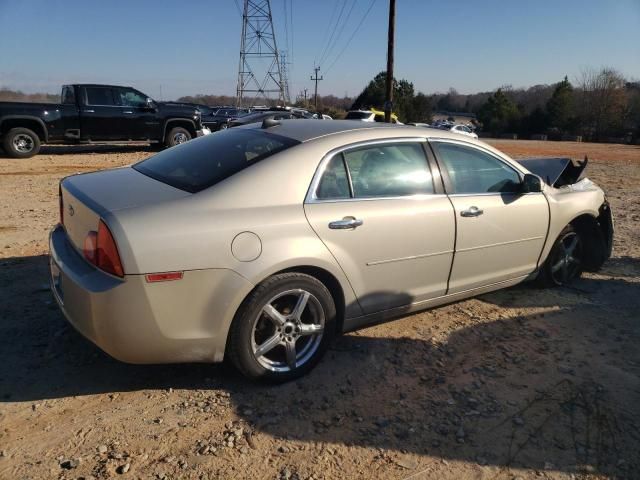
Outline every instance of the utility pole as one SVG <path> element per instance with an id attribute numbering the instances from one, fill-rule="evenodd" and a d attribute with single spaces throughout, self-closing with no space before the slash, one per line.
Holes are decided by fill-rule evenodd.
<path id="1" fill-rule="evenodd" d="M 384 108 L 385 116 L 385 122 L 390 123 L 393 106 L 393 79 L 394 75 L 393 71 L 394 63 L 394 50 L 395 28 L 395 22 L 396 0 L 390 0 L 389 7 L 388 45 L 387 60 L 386 87 L 386 95 Z"/>
<path id="2" fill-rule="evenodd" d="M 308 108 L 307 97 L 308 88 L 304 88 L 304 104 L 305 108 Z"/>
<path id="3" fill-rule="evenodd" d="M 319 65 L 318 67 L 314 67 L 315 75 L 315 77 L 310 77 L 310 79 L 315 81 L 315 109 L 317 112 L 318 106 L 318 81 L 324 80 L 322 76 L 318 77 L 318 73 L 320 69 Z"/>

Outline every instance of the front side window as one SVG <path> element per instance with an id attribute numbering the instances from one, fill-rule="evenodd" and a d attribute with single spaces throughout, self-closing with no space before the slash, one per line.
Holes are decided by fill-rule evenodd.
<path id="1" fill-rule="evenodd" d="M 121 89 L 123 88 L 117 90 L 118 99 L 121 106 L 142 107 L 146 106 L 146 97 L 139 92 L 132 89 Z"/>
<path id="2" fill-rule="evenodd" d="M 108 87 L 86 87 L 87 105 L 100 106 L 114 106 L 115 104 L 113 92 L 113 89 Z"/>
<path id="3" fill-rule="evenodd" d="M 516 193 L 520 191 L 521 180 L 518 172 L 494 156 L 475 148 L 452 143 L 438 142 L 431 143 L 436 150 L 439 158 L 447 172 L 453 188 L 452 194 L 462 194 L 503 193 Z"/>
<path id="4" fill-rule="evenodd" d="M 237 129 L 231 129 L 226 131 L 209 135 L 163 151 L 133 166 L 137 171 L 166 184 L 193 193 L 199 192 L 224 180 L 244 169 L 264 159 L 300 143 L 289 138 L 261 131 Z"/>

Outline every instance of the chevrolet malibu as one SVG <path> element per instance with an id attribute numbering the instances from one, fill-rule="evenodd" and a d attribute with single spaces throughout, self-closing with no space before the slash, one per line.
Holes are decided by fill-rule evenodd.
<path id="1" fill-rule="evenodd" d="M 350 121 L 270 121 L 227 130 L 172 148 L 128 167 L 67 177 L 60 184 L 60 222 L 50 234 L 51 289 L 64 315 L 79 332 L 117 359 L 130 363 L 218 362 L 227 357 L 249 378 L 282 381 L 300 376 L 316 365 L 334 336 L 413 312 L 514 285 L 532 279 L 542 286 L 565 285 L 585 271 L 597 271 L 611 253 L 613 221 L 604 192 L 582 174 L 587 163 L 562 158 L 515 161 L 487 144 L 441 130 Z"/>

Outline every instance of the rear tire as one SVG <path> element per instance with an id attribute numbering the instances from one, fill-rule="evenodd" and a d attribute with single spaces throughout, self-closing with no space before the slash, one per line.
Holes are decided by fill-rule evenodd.
<path id="1" fill-rule="evenodd" d="M 173 127 L 169 132 L 166 139 L 166 143 L 167 147 L 172 147 L 186 142 L 192 139 L 191 133 L 186 129 L 182 127 Z"/>
<path id="2" fill-rule="evenodd" d="M 567 225 L 562 231 L 556 240 L 536 279 L 536 283 L 542 287 L 553 287 L 566 285 L 571 283 L 580 277 L 582 273 L 584 265 L 584 259 L 585 243 L 581 237 L 580 232 L 571 225 Z"/>
<path id="3" fill-rule="evenodd" d="M 38 135 L 33 131 L 26 128 L 18 127 L 8 131 L 4 137 L 3 142 L 3 148 L 8 157 L 22 159 L 29 158 L 37 154 L 40 150 L 41 144 Z"/>
<path id="4" fill-rule="evenodd" d="M 272 276 L 257 286 L 245 300 L 236 314 L 230 329 L 227 345 L 227 352 L 230 360 L 239 371 L 248 378 L 278 383 L 288 381 L 300 377 L 312 369 L 323 356 L 334 335 L 336 326 L 336 308 L 332 297 L 325 285 L 315 278 L 305 274 L 292 272 Z"/>

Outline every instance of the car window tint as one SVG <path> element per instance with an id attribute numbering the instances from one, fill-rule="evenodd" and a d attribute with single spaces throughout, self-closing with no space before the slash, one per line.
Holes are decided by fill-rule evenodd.
<path id="1" fill-rule="evenodd" d="M 74 88 L 70 86 L 64 86 L 62 90 L 62 96 L 61 103 L 64 104 L 75 104 L 75 97 Z"/>
<path id="2" fill-rule="evenodd" d="M 194 193 L 201 191 L 268 157 L 300 143 L 289 138 L 261 131 L 237 129 L 232 129 L 206 136 L 166 150 L 134 165 L 133 168 L 146 175 L 159 181 L 183 190 Z"/>
<path id="3" fill-rule="evenodd" d="M 146 97 L 132 89 L 124 89 L 120 88 L 122 89 L 117 89 L 118 100 L 119 105 L 126 106 L 138 107 L 142 107 L 146 106 Z"/>
<path id="4" fill-rule="evenodd" d="M 420 144 L 391 144 L 365 147 L 344 152 L 344 157 L 351 176 L 354 197 L 358 198 L 400 196 L 433 193 L 433 182 L 424 151 Z"/>
<path id="5" fill-rule="evenodd" d="M 338 154 L 333 157 L 327 165 L 316 190 L 316 198 L 324 200 L 329 199 L 343 199 L 350 198 L 349 182 L 342 155 Z"/>
<path id="6" fill-rule="evenodd" d="M 99 87 L 86 87 L 87 105 L 104 106 L 110 106 L 115 105 L 114 99 L 113 92 L 111 88 Z"/>
<path id="7" fill-rule="evenodd" d="M 516 171 L 495 157 L 478 149 L 450 143 L 434 142 L 439 158 L 447 171 L 453 187 L 453 193 L 464 194 L 501 192 L 500 193 L 519 192 L 520 176 Z"/>

